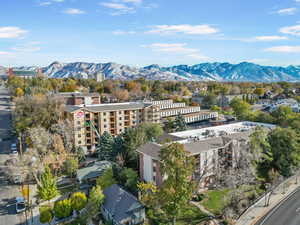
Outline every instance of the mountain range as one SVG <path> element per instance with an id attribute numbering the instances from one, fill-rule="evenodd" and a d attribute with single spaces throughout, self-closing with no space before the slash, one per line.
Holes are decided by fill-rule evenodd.
<path id="1" fill-rule="evenodd" d="M 85 78 L 94 78 L 96 73 L 100 73 L 107 79 L 127 80 L 134 79 L 143 78 L 151 80 L 170 80 L 193 81 L 237 81 L 264 82 L 287 81 L 293 82 L 300 81 L 300 66 L 290 66 L 286 67 L 274 66 L 262 66 L 254 63 L 244 62 L 238 64 L 222 63 L 203 63 L 190 66 L 188 65 L 180 65 L 168 67 L 163 67 L 155 64 L 140 68 L 114 63 L 88 63 L 82 62 L 66 63 L 54 62 L 46 67 L 42 67 L 42 72 L 49 77 L 54 78 L 66 78 L 70 77 L 87 79 Z M 32 70 L 36 67 L 20 67 L 14 69 Z"/>

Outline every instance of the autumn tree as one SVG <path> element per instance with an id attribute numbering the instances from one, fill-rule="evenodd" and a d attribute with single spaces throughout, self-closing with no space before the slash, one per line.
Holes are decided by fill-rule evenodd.
<path id="1" fill-rule="evenodd" d="M 64 165 L 65 171 L 68 176 L 73 177 L 76 173 L 79 167 L 79 163 L 77 158 L 72 157 L 65 160 Z"/>
<path id="2" fill-rule="evenodd" d="M 246 118 L 251 111 L 251 109 L 250 104 L 243 100 L 238 98 L 234 98 L 230 103 L 230 105 L 232 108 L 234 112 L 238 119 L 242 119 Z"/>
<path id="3" fill-rule="evenodd" d="M 40 207 L 39 210 L 40 214 L 40 218 L 39 219 L 42 224 L 45 224 L 46 223 L 50 225 L 52 220 L 53 220 L 53 215 L 52 211 L 50 207 Z"/>
<path id="4" fill-rule="evenodd" d="M 65 200 L 56 201 L 54 205 L 54 214 L 56 218 L 62 219 L 71 216 L 73 210 L 72 207 L 71 200 L 69 199 L 63 199 Z"/>
<path id="5" fill-rule="evenodd" d="M 77 210 L 75 211 L 79 211 L 85 207 L 87 203 L 87 198 L 85 194 L 86 193 L 80 192 L 77 192 L 73 193 L 70 199 L 72 207 L 72 209 Z"/>
<path id="6" fill-rule="evenodd" d="M 86 208 L 87 215 L 86 215 L 88 220 L 90 220 L 96 217 L 100 212 L 100 208 L 104 201 L 105 197 L 102 190 L 101 186 L 97 185 L 91 189 L 87 204 L 85 208 Z"/>
<path id="7" fill-rule="evenodd" d="M 38 185 L 38 189 L 37 194 L 40 199 L 45 200 L 50 200 L 57 196 L 59 193 L 59 192 L 56 185 L 56 180 L 54 176 L 52 175 L 51 170 L 47 167 L 46 167 L 44 172 L 41 176 L 41 178 L 40 185 Z"/>
<path id="8" fill-rule="evenodd" d="M 167 178 L 165 179 L 159 192 L 159 196 L 161 200 L 162 204 L 162 208 L 172 219 L 174 225 L 176 224 L 176 219 L 180 213 L 183 208 L 188 204 L 192 197 L 194 185 L 191 179 L 193 173 L 194 165 L 193 159 L 189 157 L 182 144 L 177 143 L 173 143 L 161 149 L 160 155 L 161 163 L 161 170 L 162 174 L 165 174 Z"/>

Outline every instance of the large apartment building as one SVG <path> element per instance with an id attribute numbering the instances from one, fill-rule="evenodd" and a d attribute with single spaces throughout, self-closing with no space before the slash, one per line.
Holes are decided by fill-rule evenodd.
<path id="1" fill-rule="evenodd" d="M 163 100 L 159 101 L 152 101 L 148 102 L 158 106 L 160 110 L 160 113 L 162 120 L 169 118 L 173 118 L 179 115 L 182 115 L 185 120 L 186 123 L 193 123 L 202 121 L 206 120 L 215 119 L 218 117 L 218 113 L 207 110 L 201 110 L 201 106 L 188 106 L 187 107 L 185 103 L 174 103 L 173 100 Z"/>
<path id="2" fill-rule="evenodd" d="M 196 164 L 193 176 L 194 179 L 200 181 L 202 188 L 212 183 L 216 177 L 221 167 L 227 169 L 235 166 L 235 158 L 247 143 L 248 143 L 250 134 L 252 133 L 255 127 L 262 126 L 271 129 L 275 127 L 275 125 L 249 122 L 239 122 L 236 123 L 212 127 L 191 130 L 164 135 L 155 142 L 148 143 L 142 146 L 137 150 L 139 153 L 140 178 L 144 181 L 153 183 L 159 186 L 163 183 L 164 174 L 161 174 L 160 165 L 160 151 L 166 141 L 169 143 L 177 142 L 182 144 L 190 157 L 194 157 Z"/>
<path id="3" fill-rule="evenodd" d="M 100 105 L 73 106 L 66 106 L 65 111 L 66 117 L 70 119 L 74 125 L 75 145 L 85 148 L 89 151 L 94 150 L 99 140 L 99 136 L 103 134 L 105 131 L 115 136 L 120 134 L 125 131 L 126 128 L 134 127 L 142 123 L 148 122 L 153 123 L 160 123 L 160 115 L 159 108 L 155 105 L 147 103 L 141 103 L 129 102 L 127 103 L 99 104 Z"/>
<path id="4" fill-rule="evenodd" d="M 194 107 L 186 106 L 185 103 L 175 103 L 171 100 L 139 102 L 116 103 L 104 104 L 95 104 L 95 101 L 98 102 L 98 96 L 86 96 L 69 94 L 61 95 L 70 101 L 78 100 L 72 105 L 66 105 L 65 111 L 66 117 L 73 121 L 75 137 L 75 145 L 80 146 L 88 150 L 94 150 L 98 143 L 99 137 L 101 135 L 106 131 L 115 136 L 120 134 L 125 131 L 126 128 L 133 127 L 145 122 L 156 123 L 161 123 L 165 118 L 174 117 L 181 114 L 185 119 L 187 123 L 196 122 L 218 117 L 217 112 L 203 111 L 198 106 Z M 76 103 L 82 103 L 80 104 L 75 104 Z"/>

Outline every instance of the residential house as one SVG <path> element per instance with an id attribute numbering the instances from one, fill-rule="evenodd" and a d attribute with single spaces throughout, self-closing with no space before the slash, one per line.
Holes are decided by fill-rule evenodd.
<path id="1" fill-rule="evenodd" d="M 145 207 L 139 202 L 135 196 L 121 188 L 118 184 L 114 184 L 103 191 L 105 198 L 104 202 L 101 208 L 102 214 L 106 221 L 110 222 L 114 225 L 136 225 L 143 224 L 145 220 Z"/>

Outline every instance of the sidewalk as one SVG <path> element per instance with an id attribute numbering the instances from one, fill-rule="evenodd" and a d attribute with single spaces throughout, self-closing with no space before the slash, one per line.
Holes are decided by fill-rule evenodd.
<path id="1" fill-rule="evenodd" d="M 277 187 L 274 191 L 270 198 L 269 205 L 270 206 L 265 207 L 265 196 L 256 203 L 249 208 L 239 219 L 236 223 L 236 225 L 254 225 L 261 218 L 265 215 L 273 208 L 282 201 L 300 186 L 300 178 L 297 183 L 296 185 L 296 177 L 292 177 Z M 269 197 L 269 194 L 266 196 Z"/>

